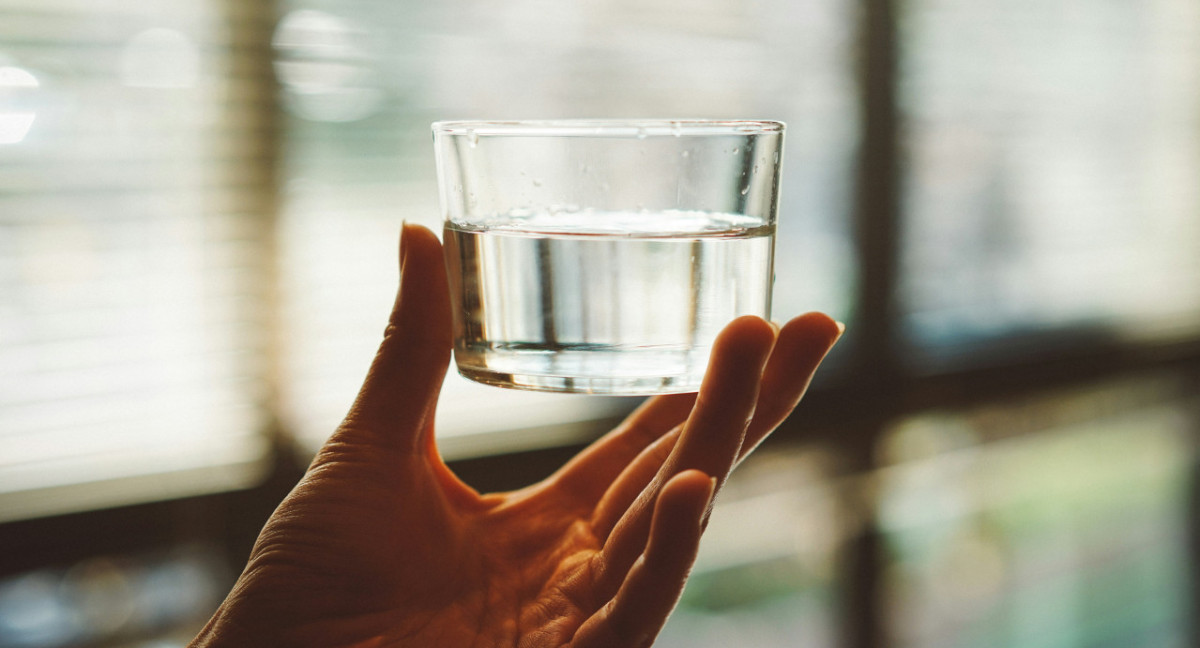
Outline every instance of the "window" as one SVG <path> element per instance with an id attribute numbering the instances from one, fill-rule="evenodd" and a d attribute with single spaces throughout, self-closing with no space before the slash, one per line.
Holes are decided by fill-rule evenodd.
<path id="1" fill-rule="evenodd" d="M 1193 1 L 1177 0 L 1152 3 L 1115 2 L 1091 7 L 1060 1 L 991 6 L 963 0 L 905 3 L 898 82 L 904 130 L 904 233 L 900 298 L 905 337 L 924 355 L 960 351 L 994 337 L 1011 346 L 1013 338 L 1087 327 L 1107 336 L 1167 338 L 1194 335 L 1200 322 L 1200 218 L 1200 195 L 1194 181 L 1200 171 L 1200 15 Z"/>
<path id="2" fill-rule="evenodd" d="M 120 3 L 96 14 L 67 2 L 37 3 L 9 0 L 0 55 L 0 116 L 4 121 L 0 225 L 5 228 L 0 279 L 13 297 L 3 305 L 2 433 L 11 450 L 0 465 L 0 491 L 13 493 L 3 517 L 16 518 L 246 486 L 261 477 L 274 429 L 311 451 L 344 416 L 374 351 L 395 289 L 397 232 L 405 218 L 439 228 L 429 123 L 452 117 L 645 116 L 782 118 L 790 122 L 787 197 L 779 228 L 779 254 L 776 312 L 785 315 L 812 308 L 846 312 L 851 301 L 855 264 L 847 226 L 855 133 L 855 89 L 849 67 L 851 13 L 829 0 L 745 10 L 736 3 L 713 2 L 681 24 L 674 9 L 612 2 L 587 8 L 518 1 L 501 6 L 284 2 L 277 13 L 223 2 L 171 2 L 150 10 Z M 462 457 L 578 441 L 595 430 L 567 423 L 609 418 L 632 407 L 628 400 L 500 392 L 450 376 L 444 402 L 473 405 L 440 409 L 438 426 L 447 456 Z"/>
<path id="3" fill-rule="evenodd" d="M 0 611 L 0 642 L 43 647 L 181 645 L 241 565 L 258 528 L 350 405 L 379 341 L 397 282 L 397 235 L 404 219 L 441 229 L 429 125 L 434 119 L 604 117 L 772 118 L 788 122 L 774 300 L 776 318 L 822 309 L 849 323 L 849 333 L 796 416 L 728 483 L 691 583 L 660 642 L 664 646 L 804 646 L 808 647 L 1194 645 L 1195 472 L 1200 350 L 1200 6 L 1192 0 L 1031 1 L 895 0 L 512 1 L 239 0 L 0 0 L 0 548 Z M 437 421 L 440 446 L 460 475 L 483 491 L 518 487 L 549 473 L 634 400 L 498 391 L 449 375 Z M 63 626 L 59 619 L 98 619 L 96 603 L 126 606 L 148 592 L 174 606 L 160 621 Z"/>

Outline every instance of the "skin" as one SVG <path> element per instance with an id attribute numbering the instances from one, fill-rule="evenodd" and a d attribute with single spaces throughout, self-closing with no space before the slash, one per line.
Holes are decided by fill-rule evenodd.
<path id="1" fill-rule="evenodd" d="M 428 229 L 407 224 L 401 236 L 401 283 L 385 336 L 360 393 L 347 418 L 318 453 L 307 472 L 266 523 L 239 580 L 192 646 L 367 647 L 573 647 L 650 646 L 678 600 L 696 555 L 714 495 L 733 467 L 783 421 L 802 397 L 818 365 L 844 327 L 820 313 L 803 314 L 780 327 L 755 317 L 740 317 L 722 330 L 700 393 L 650 398 L 621 424 L 540 483 L 509 493 L 479 494 L 455 477 L 437 454 L 432 417 L 452 349 L 450 302 L 440 243 Z"/>

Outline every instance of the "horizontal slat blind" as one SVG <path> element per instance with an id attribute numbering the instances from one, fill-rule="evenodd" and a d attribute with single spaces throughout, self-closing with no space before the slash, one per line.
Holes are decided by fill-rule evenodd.
<path id="1" fill-rule="evenodd" d="M 428 125 L 437 118 L 645 117 L 650 116 L 772 118 L 790 121 L 786 210 L 781 216 L 776 313 L 781 317 L 816 307 L 844 317 L 854 276 L 846 221 L 856 105 L 848 49 L 852 13 L 830 1 L 774 2 L 762 12 L 746 12 L 738 2 L 713 2 L 702 11 L 603 3 L 591 8 L 526 0 L 488 8 L 462 2 L 284 2 L 278 17 L 270 4 L 219 0 L 128 1 L 0 0 L 0 303 L 0 499 L 1 516 L 21 516 L 128 501 L 138 478 L 173 476 L 149 490 L 160 496 L 246 483 L 265 446 L 262 430 L 270 419 L 312 446 L 327 435 L 348 408 L 378 342 L 395 287 L 397 233 L 404 218 L 439 227 Z M 451 378 L 438 419 L 444 447 L 452 455 L 554 443 L 578 432 L 566 423 L 603 418 L 630 407 L 630 401 L 504 392 Z M 283 141 L 284 181 L 277 187 L 273 155 Z M 287 109 L 281 132 L 273 131 L 276 103 Z M 66 492 L 87 483 L 87 501 Z M 207 482 L 196 473 L 220 465 Z"/>
<path id="2" fill-rule="evenodd" d="M 268 150 L 262 114 L 272 95 L 272 84 L 254 76 L 229 20 L 270 20 L 254 13 L 227 14 L 225 3 L 176 0 L 155 3 L 0 0 L 0 181 L 0 477 L 0 520 L 248 484 L 265 452 L 264 425 L 266 312 L 262 309 L 269 225 L 262 212 Z M 16 118 L 33 115 L 26 131 Z"/>

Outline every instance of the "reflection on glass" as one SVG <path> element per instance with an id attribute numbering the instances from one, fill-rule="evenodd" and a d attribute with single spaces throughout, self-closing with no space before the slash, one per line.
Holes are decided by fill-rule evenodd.
<path id="1" fill-rule="evenodd" d="M 1186 574 L 1189 561 L 1186 522 L 1190 505 L 1188 480 L 1194 449 L 1191 440 L 1190 399 L 1171 381 L 1124 382 L 1066 394 L 960 412 L 931 413 L 914 417 L 893 428 L 880 446 L 881 461 L 889 466 L 879 473 L 879 520 L 889 560 L 885 570 L 885 620 L 894 646 L 924 648 L 986 646 L 1185 646 L 1190 606 Z"/>
<path id="2" fill-rule="evenodd" d="M 1016 3 L 918 0 L 906 3 L 901 35 L 900 94 L 906 152 L 901 300 L 907 338 L 927 352 L 996 336 L 1086 326 L 1134 336 L 1177 334 L 1200 325 L 1200 188 L 1200 4 L 1190 1 L 1084 3 L 1062 0 Z"/>
<path id="3" fill-rule="evenodd" d="M 285 92 L 286 106 L 300 117 L 317 121 L 348 122 L 366 118 L 377 110 L 383 97 L 383 90 L 373 68 L 376 63 L 361 46 L 366 31 L 353 26 L 346 20 L 330 13 L 313 10 L 294 10 L 279 22 L 272 43 L 276 51 L 275 69 Z"/>
<path id="4" fill-rule="evenodd" d="M 0 66 L 0 144 L 16 144 L 22 142 L 29 132 L 36 117 L 30 98 L 39 85 L 38 79 L 29 71 L 16 66 Z"/>

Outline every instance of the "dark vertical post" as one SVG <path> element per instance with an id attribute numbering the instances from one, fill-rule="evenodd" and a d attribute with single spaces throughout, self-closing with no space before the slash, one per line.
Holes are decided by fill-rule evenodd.
<path id="1" fill-rule="evenodd" d="M 885 425 L 896 414 L 903 373 L 897 351 L 898 330 L 895 303 L 899 228 L 899 157 L 898 144 L 896 0 L 861 0 L 859 31 L 860 140 L 854 222 L 858 257 L 859 291 L 853 332 L 849 339 L 853 357 L 850 375 L 855 376 L 857 390 L 867 395 L 874 408 L 855 423 L 845 448 L 850 471 L 864 474 L 876 469 L 874 448 Z M 887 645 L 882 594 L 883 549 L 871 502 L 858 502 L 864 524 L 847 545 L 843 554 L 842 645 L 846 648 L 876 648 Z"/>
<path id="2" fill-rule="evenodd" d="M 894 298 L 897 281 L 899 218 L 899 186 L 898 113 L 896 91 L 896 73 L 898 50 L 896 40 L 894 0 L 862 0 L 859 57 L 860 110 L 860 145 L 858 163 L 856 202 L 854 213 L 860 287 L 857 309 L 855 339 L 861 363 L 878 368 L 882 362 L 890 373 L 899 373 L 894 342 L 898 334 Z"/>

